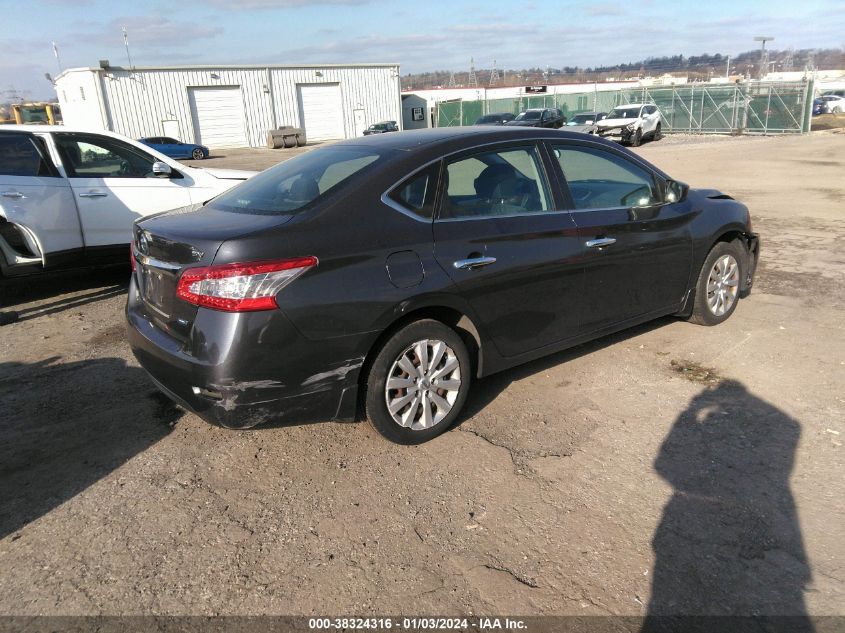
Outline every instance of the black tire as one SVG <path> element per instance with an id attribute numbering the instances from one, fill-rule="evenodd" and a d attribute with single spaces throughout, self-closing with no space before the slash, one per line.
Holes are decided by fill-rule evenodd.
<path id="1" fill-rule="evenodd" d="M 662 124 L 658 123 L 654 132 L 652 136 L 652 139 L 656 141 L 661 139 L 662 137 L 662 132 L 661 125 Z"/>
<path id="2" fill-rule="evenodd" d="M 396 443 L 408 445 L 421 443 L 432 439 L 449 428 L 458 416 L 466 400 L 471 380 L 472 364 L 465 344 L 457 332 L 439 321 L 424 319 L 406 325 L 392 335 L 384 344 L 373 361 L 368 374 L 365 403 L 367 418 L 376 430 L 387 439 Z M 400 425 L 393 417 L 388 409 L 386 388 L 388 376 L 398 359 L 416 343 L 425 339 L 444 342 L 455 354 L 460 374 L 460 385 L 451 408 L 441 420 L 428 428 L 416 430 Z M 414 409 L 414 417 L 418 413 L 422 420 L 422 406 Z M 416 399 L 404 409 L 399 410 L 408 412 Z M 399 394 L 410 394 L 410 390 L 400 390 Z M 442 367 L 446 360 L 445 356 L 438 366 Z"/>
<path id="3" fill-rule="evenodd" d="M 633 135 L 631 141 L 631 145 L 634 147 L 639 147 L 642 142 L 642 129 L 638 128 Z"/>
<path id="4" fill-rule="evenodd" d="M 191 157 L 192 155 L 192 159 L 197 160 L 201 160 L 205 158 L 204 153 L 201 148 L 195 148 L 192 152 Z"/>
<path id="5" fill-rule="evenodd" d="M 743 251 L 743 247 L 737 242 L 718 242 L 707 255 L 700 271 L 696 285 L 693 310 L 688 321 L 701 325 L 710 326 L 717 325 L 727 320 L 734 312 L 739 302 L 740 296 L 740 287 L 746 273 L 745 268 L 746 257 Z M 727 255 L 733 257 L 737 267 L 737 273 L 736 277 L 737 283 L 736 292 L 730 307 L 722 314 L 715 314 L 708 301 L 708 283 L 711 273 L 717 261 Z"/>

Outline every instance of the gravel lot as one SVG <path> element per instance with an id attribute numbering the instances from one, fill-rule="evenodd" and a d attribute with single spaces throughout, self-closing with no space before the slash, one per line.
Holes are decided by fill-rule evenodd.
<path id="1" fill-rule="evenodd" d="M 821 132 L 793 138 L 669 137 L 636 150 L 674 176 L 696 186 L 719 187 L 749 204 L 764 249 L 754 293 L 722 327 L 704 328 L 667 318 L 483 380 L 474 386 L 462 424 L 434 441 L 418 447 L 391 446 L 365 424 L 322 423 L 234 432 L 216 428 L 178 409 L 157 393 L 124 344 L 123 309 L 127 269 L 79 273 L 2 288 L 2 305 L 21 311 L 21 321 L 0 329 L 0 614 L 625 614 L 842 614 L 845 603 L 845 471 L 842 464 L 845 415 L 845 133 Z M 294 153 L 283 150 L 236 151 L 207 161 L 208 166 L 263 168 Z"/>

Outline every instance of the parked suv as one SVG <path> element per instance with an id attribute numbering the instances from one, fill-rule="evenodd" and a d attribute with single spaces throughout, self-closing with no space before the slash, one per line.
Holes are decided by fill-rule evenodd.
<path id="1" fill-rule="evenodd" d="M 138 142 L 110 132 L 90 132 L 54 126 L 7 125 L 0 128 L 0 273 L 5 276 L 35 273 L 62 266 L 125 260 L 127 247 L 131 239 L 133 221 L 140 217 L 193 204 L 201 204 L 249 177 L 256 172 L 187 167 Z"/>
<path id="2" fill-rule="evenodd" d="M 475 125 L 504 125 L 506 122 L 514 120 L 515 116 L 514 114 L 507 112 L 502 112 L 500 113 L 493 113 L 484 115 L 475 121 Z"/>
<path id="3" fill-rule="evenodd" d="M 381 134 L 383 133 L 399 131 L 399 129 L 395 121 L 386 121 L 378 123 L 369 126 L 363 133 L 364 135 Z"/>
<path id="4" fill-rule="evenodd" d="M 710 326 L 727 320 L 751 286 L 759 249 L 746 206 L 715 190 L 692 190 L 618 144 L 583 134 L 554 130 L 469 126 L 403 132 L 341 142 L 286 160 L 190 213 L 165 213 L 136 223 L 133 256 L 135 263 L 126 311 L 129 341 L 138 360 L 165 393 L 203 417 L 224 426 L 242 428 L 268 422 L 355 418 L 362 410 L 383 436 L 401 443 L 425 442 L 448 428 L 460 414 L 472 380 L 661 316 L 676 315 Z"/>
<path id="5" fill-rule="evenodd" d="M 521 113 L 513 120 L 505 123 L 506 126 L 533 127 L 554 128 L 560 128 L 567 122 L 560 109 L 554 108 L 547 108 L 545 109 L 530 109 Z"/>
<path id="6" fill-rule="evenodd" d="M 603 120 L 596 122 L 599 136 L 618 136 L 623 143 L 629 143 L 634 146 L 639 146 L 644 139 L 658 140 L 662 136 L 661 127 L 661 115 L 656 105 L 650 104 L 633 104 L 615 107 Z"/>

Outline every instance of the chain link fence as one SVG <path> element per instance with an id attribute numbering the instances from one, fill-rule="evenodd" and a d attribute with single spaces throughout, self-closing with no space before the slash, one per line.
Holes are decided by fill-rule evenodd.
<path id="1" fill-rule="evenodd" d="M 594 91 L 577 93 L 523 96 L 511 98 L 474 101 L 457 100 L 437 103 L 437 127 L 472 125 L 484 114 L 506 112 L 516 114 L 531 108 L 560 108 L 566 117 L 585 112 L 607 112 L 616 106 L 632 103 L 651 103 L 658 106 L 662 119 L 663 133 L 784 134 L 809 132 L 814 86 L 812 80 L 806 82 L 774 83 L 751 82 L 740 84 L 691 84 L 669 87 L 646 87 L 613 91 Z"/>

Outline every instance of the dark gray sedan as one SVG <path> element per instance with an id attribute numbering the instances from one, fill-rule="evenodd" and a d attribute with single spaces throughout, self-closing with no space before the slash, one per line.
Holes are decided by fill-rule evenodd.
<path id="1" fill-rule="evenodd" d="M 691 189 L 618 144 L 582 134 L 505 126 L 434 129 L 372 136 L 323 147 L 279 164 L 199 207 L 168 212 L 139 221 L 134 228 L 133 272 L 126 311 L 130 344 L 138 360 L 167 395 L 205 418 L 224 426 L 242 428 L 268 422 L 343 419 L 365 415 L 386 438 L 406 444 L 432 439 L 457 420 L 473 380 L 658 317 L 670 315 L 713 326 L 729 318 L 752 283 L 759 248 L 747 208 L 723 192 Z"/>

